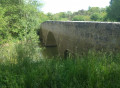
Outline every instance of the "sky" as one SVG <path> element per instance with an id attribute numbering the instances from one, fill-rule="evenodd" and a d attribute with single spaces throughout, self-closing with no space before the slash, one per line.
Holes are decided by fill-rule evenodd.
<path id="1" fill-rule="evenodd" d="M 87 10 L 89 6 L 92 7 L 104 7 L 109 6 L 109 4 L 110 0 L 42 0 L 43 4 L 44 4 L 42 8 L 42 11 L 45 13 L 51 12 L 52 13 L 65 12 L 69 11 L 74 12 L 82 9 Z"/>

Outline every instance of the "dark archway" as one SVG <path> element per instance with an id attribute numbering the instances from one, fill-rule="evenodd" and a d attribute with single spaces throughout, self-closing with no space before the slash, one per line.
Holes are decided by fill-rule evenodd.
<path id="1" fill-rule="evenodd" d="M 41 27 L 39 31 L 38 29 L 37 35 L 38 33 L 40 41 L 44 42 L 43 41 L 43 38 L 42 29 Z"/>
<path id="2" fill-rule="evenodd" d="M 47 36 L 47 38 L 45 44 L 46 48 L 44 50 L 45 54 L 48 54 L 44 56 L 46 56 L 51 57 L 49 58 L 58 56 L 58 49 L 56 41 L 54 36 L 52 32 L 49 32 Z"/>
<path id="3" fill-rule="evenodd" d="M 49 47 L 50 45 L 50 47 L 54 47 L 58 45 L 57 44 L 54 36 L 52 32 L 49 32 L 47 36 L 46 44 L 45 45 Z"/>

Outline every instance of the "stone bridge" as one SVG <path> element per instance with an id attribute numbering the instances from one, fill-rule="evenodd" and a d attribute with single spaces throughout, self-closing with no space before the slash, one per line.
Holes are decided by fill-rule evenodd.
<path id="1" fill-rule="evenodd" d="M 74 21 L 46 21 L 41 24 L 40 31 L 40 37 L 45 46 L 57 46 L 58 50 L 58 52 L 60 55 L 64 55 L 68 52 L 74 53 L 78 53 L 85 52 L 91 49 L 101 50 L 103 49 L 107 51 L 108 50 L 120 50 L 120 23 L 116 22 L 94 22 Z"/>

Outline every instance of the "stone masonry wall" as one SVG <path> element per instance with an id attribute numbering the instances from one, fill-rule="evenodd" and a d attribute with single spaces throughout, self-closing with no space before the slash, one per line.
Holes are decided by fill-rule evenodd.
<path id="1" fill-rule="evenodd" d="M 94 22 L 76 21 L 47 21 L 41 24 L 42 37 L 45 43 L 47 42 L 48 38 L 48 33 L 51 32 L 55 38 L 56 43 L 58 47 L 58 52 L 59 50 L 60 54 L 64 54 L 65 49 L 66 50 L 70 50 L 69 51 L 74 53 L 75 52 L 79 52 L 88 51 L 89 49 L 93 49 L 102 50 L 100 49 L 109 50 L 120 50 L 120 23 L 118 22 Z"/>

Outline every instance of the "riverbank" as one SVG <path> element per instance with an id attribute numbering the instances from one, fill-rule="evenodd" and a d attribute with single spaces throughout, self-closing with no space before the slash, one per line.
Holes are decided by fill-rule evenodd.
<path id="1" fill-rule="evenodd" d="M 22 43 L 18 44 L 13 44 L 5 47 L 1 47 L 0 52 L 0 88 L 120 88 L 120 53 L 114 54 L 111 53 L 107 54 L 108 53 L 90 51 L 87 55 L 83 55 L 79 57 L 73 58 L 63 59 L 59 57 L 58 57 L 47 59 L 40 58 L 39 52 L 39 48 L 35 45 L 31 43 L 29 44 L 25 43 Z"/>

